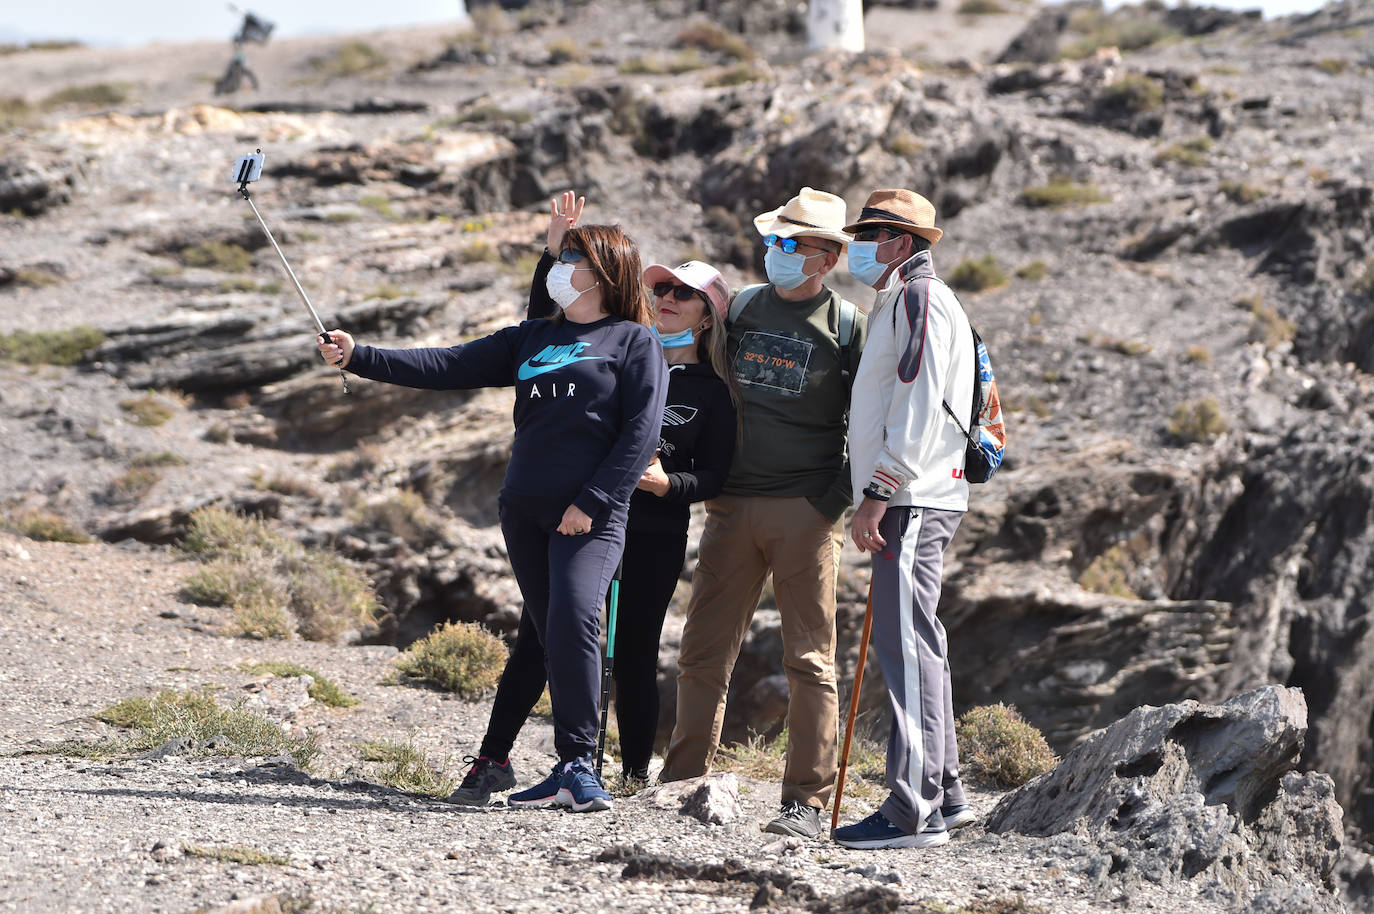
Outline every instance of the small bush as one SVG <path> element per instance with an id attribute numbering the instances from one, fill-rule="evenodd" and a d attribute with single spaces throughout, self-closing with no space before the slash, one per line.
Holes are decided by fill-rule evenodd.
<path id="1" fill-rule="evenodd" d="M 1044 261 L 1037 259 L 1023 265 L 1016 270 L 1016 276 L 1024 280 L 1035 281 L 1045 278 L 1048 274 L 1048 267 Z"/>
<path id="2" fill-rule="evenodd" d="M 1006 13 L 1007 9 L 995 0 L 961 0 L 957 8 L 958 14 L 975 16 L 982 15 L 993 15 Z"/>
<path id="3" fill-rule="evenodd" d="M 702 51 L 721 54 L 739 61 L 752 60 L 755 56 L 754 49 L 745 37 L 728 31 L 712 23 L 694 23 L 680 30 L 676 39 L 676 46 L 680 48 L 694 48 Z"/>
<path id="4" fill-rule="evenodd" d="M 186 465 L 186 459 L 177 454 L 169 451 L 138 454 L 130 459 L 130 466 L 137 468 L 159 468 Z"/>
<path id="5" fill-rule="evenodd" d="M 1198 345 L 1192 345 L 1187 348 L 1184 356 L 1187 361 L 1192 363 L 1199 364 L 1207 363 L 1211 358 L 1209 350 L 1206 347 Z"/>
<path id="6" fill-rule="evenodd" d="M 655 54 L 638 56 L 622 62 L 617 69 L 622 75 L 678 75 L 702 69 L 708 65 L 696 48 L 689 48 L 669 56 Z"/>
<path id="7" fill-rule="evenodd" d="M 146 427 L 159 426 L 171 419 L 175 414 L 174 408 L 158 397 L 151 395 L 147 395 L 138 398 L 122 400 L 119 407 L 127 412 L 134 424 Z"/>
<path id="8" fill-rule="evenodd" d="M 1203 443 L 1213 441 L 1227 430 L 1228 425 L 1216 400 L 1211 397 L 1199 400 L 1180 404 L 1176 407 L 1168 424 L 1167 431 L 1172 437 L 1186 443 Z"/>
<path id="9" fill-rule="evenodd" d="M 79 86 L 70 86 L 52 93 L 42 100 L 41 106 L 49 110 L 70 105 L 86 107 L 109 107 L 118 105 L 127 100 L 131 87 L 128 83 L 103 83 Z"/>
<path id="10" fill-rule="evenodd" d="M 1258 295 L 1238 300 L 1236 306 L 1248 310 L 1252 317 L 1252 321 L 1248 336 L 1250 342 L 1261 342 L 1269 349 L 1274 349 L 1283 344 L 1292 341 L 1296 332 L 1296 323 L 1280 316 L 1274 308 L 1264 304 L 1262 299 Z"/>
<path id="11" fill-rule="evenodd" d="M 1345 72 L 1349 66 L 1349 61 L 1338 58 L 1325 58 L 1317 62 L 1317 68 L 1331 76 L 1338 76 Z"/>
<path id="12" fill-rule="evenodd" d="M 107 496 L 116 501 L 136 501 L 148 493 L 156 484 L 160 478 L 160 474 L 153 469 L 147 468 L 132 468 L 111 481 L 107 490 Z"/>
<path id="13" fill-rule="evenodd" d="M 186 247 L 180 253 L 181 261 L 188 267 L 208 268 L 225 272 L 239 273 L 249 270 L 252 265 L 252 254 L 240 245 L 228 242 L 216 241 L 210 241 Z"/>
<path id="14" fill-rule="evenodd" d="M 133 735 L 112 737 L 93 742 L 69 741 L 49 750 L 50 754 L 98 758 L 112 758 L 149 751 L 174 740 L 187 740 L 191 754 L 210 756 L 268 757 L 289 754 L 302 769 L 307 769 L 320 751 L 312 734 L 296 737 L 262 716 L 239 709 L 221 707 L 209 693 L 167 691 L 150 698 L 126 699 L 94 715 L 98 719 L 119 728 L 135 731 Z"/>
<path id="15" fill-rule="evenodd" d="M 1265 190 L 1256 186 L 1234 181 L 1223 181 L 1218 186 L 1219 191 L 1229 200 L 1234 203 L 1247 205 L 1263 198 L 1266 194 Z"/>
<path id="16" fill-rule="evenodd" d="M 284 866 L 290 863 L 290 857 L 272 854 L 244 845 L 210 846 L 183 844 L 181 848 L 183 855 L 215 860 L 220 862 L 242 865 L 275 865 Z"/>
<path id="17" fill-rule="evenodd" d="M 948 283 L 954 288 L 973 292 L 984 291 L 1005 285 L 1008 281 L 1008 277 L 992 254 L 986 254 L 979 259 L 967 259 L 956 265 L 949 275 Z"/>
<path id="18" fill-rule="evenodd" d="M 582 61 L 585 57 L 585 53 L 577 42 L 570 38 L 562 37 L 549 41 L 545 48 L 549 56 L 549 64 L 558 65 Z"/>
<path id="19" fill-rule="evenodd" d="M 0 128 L 7 129 L 30 126 L 38 122 L 39 111 L 22 97 L 12 96 L 0 97 Z"/>
<path id="20" fill-rule="evenodd" d="M 77 544 L 89 544 L 95 541 L 64 519 L 54 515 L 38 511 L 25 511 L 10 520 L 7 525 L 20 535 L 38 541 L 63 542 Z"/>
<path id="21" fill-rule="evenodd" d="M 1134 566 L 1131 561 L 1129 551 L 1118 543 L 1112 546 L 1096 557 L 1080 575 L 1078 581 L 1079 585 L 1086 590 L 1107 595 L 1130 599 L 1137 599 L 1138 595 L 1130 583 L 1131 576 Z"/>
<path id="22" fill-rule="evenodd" d="M 482 239 L 478 239 L 464 246 L 458 253 L 458 258 L 461 263 L 494 263 L 501 261 L 501 254 L 498 246 L 489 241 Z"/>
<path id="23" fill-rule="evenodd" d="M 41 288 L 55 285 L 62 281 L 62 277 L 51 270 L 40 267 L 22 267 L 15 271 L 13 282 L 19 285 L 29 288 Z"/>
<path id="24" fill-rule="evenodd" d="M 789 733 L 785 728 L 777 737 L 770 741 L 763 734 L 756 734 L 745 742 L 720 748 L 712 766 L 717 770 L 728 771 L 763 780 L 781 780 L 785 767 Z"/>
<path id="25" fill-rule="evenodd" d="M 1088 57 L 1099 48 L 1114 46 L 1127 53 L 1160 43 L 1177 40 L 1181 33 L 1141 6 L 1122 6 L 1109 13 L 1100 7 L 1085 7 L 1076 10 L 1070 18 L 1069 33 L 1082 36 L 1065 46 L 1062 56 L 1072 59 Z"/>
<path id="26" fill-rule="evenodd" d="M 441 541 L 443 537 L 443 526 L 420 495 L 413 490 L 398 490 L 394 496 L 366 504 L 359 513 L 359 524 L 385 531 L 399 537 L 413 547 L 422 549 Z"/>
<path id="27" fill-rule="evenodd" d="M 425 681 L 469 699 L 479 699 L 495 689 L 508 655 L 505 643 L 476 623 L 454 623 L 441 626 L 425 638 L 412 644 L 395 663 L 402 676 Z"/>
<path id="28" fill-rule="evenodd" d="M 1154 110 L 1162 106 L 1164 101 L 1163 89 L 1159 82 L 1146 76 L 1128 72 L 1102 89 L 1100 97 L 1103 104 L 1110 108 L 1118 109 L 1132 115 Z"/>
<path id="29" fill-rule="evenodd" d="M 400 791 L 442 798 L 452 794 L 459 782 L 441 770 L 436 771 L 432 768 L 424 752 L 412 744 L 401 744 L 382 740 L 363 742 L 356 745 L 360 756 L 365 762 L 379 763 L 371 772 L 379 783 Z"/>
<path id="30" fill-rule="evenodd" d="M 75 365 L 83 359 L 87 352 L 99 346 L 106 339 L 102 332 L 88 325 L 80 325 L 75 327 L 63 330 L 30 332 L 18 331 L 12 334 L 0 334 L 0 359 L 25 364 L 46 364 L 66 366 Z"/>
<path id="31" fill-rule="evenodd" d="M 1109 201 L 1110 197 L 1102 193 L 1096 186 L 1089 184 L 1080 184 L 1065 176 L 1056 176 L 1046 185 L 1027 187 L 1022 190 L 1020 197 L 1023 204 L 1033 207 L 1061 208 L 1071 206 L 1078 206 Z"/>
<path id="32" fill-rule="evenodd" d="M 328 77 L 345 77 L 358 75 L 382 68 L 389 62 L 385 54 L 363 41 L 353 40 L 342 45 L 330 55 L 312 58 L 309 62 L 310 67 L 321 75 Z"/>
<path id="33" fill-rule="evenodd" d="M 469 124 L 487 124 L 507 122 L 518 124 L 526 123 L 531 120 L 532 116 L 531 112 L 525 109 L 506 109 L 491 103 L 481 103 L 472 106 L 459 113 L 451 122 L 456 125 Z"/>
<path id="34" fill-rule="evenodd" d="M 1040 732 L 1024 720 L 1014 707 L 999 703 L 995 705 L 974 707 L 956 721 L 956 737 L 961 765 L 965 774 L 971 778 L 1001 789 L 1015 788 L 1054 767 L 1058 760 Z"/>
<path id="35" fill-rule="evenodd" d="M 334 553 L 315 550 L 303 550 L 288 557 L 284 570 L 288 580 L 289 610 L 296 620 L 299 633 L 308 640 L 334 641 L 355 630 L 374 618 L 379 608 L 376 596 L 364 572 L 344 558 Z"/>
<path id="36" fill-rule="evenodd" d="M 1207 164 L 1207 154 L 1214 146 L 1212 139 L 1207 136 L 1201 136 L 1184 142 L 1172 144 L 1157 154 L 1156 161 L 1160 163 L 1171 162 L 1191 167 L 1197 167 Z"/>
<path id="37" fill-rule="evenodd" d="M 314 680 L 306 692 L 313 699 L 331 707 L 351 707 L 359 704 L 359 699 L 345 692 L 333 681 L 312 669 L 291 662 L 281 661 L 270 661 L 252 664 L 245 667 L 245 671 L 255 675 L 268 674 L 284 678 L 308 676 Z"/>
<path id="38" fill-rule="evenodd" d="M 769 78 L 769 74 L 763 70 L 746 63 L 741 63 L 720 71 L 706 79 L 704 84 L 708 88 L 719 88 L 735 86 L 761 81 Z"/>

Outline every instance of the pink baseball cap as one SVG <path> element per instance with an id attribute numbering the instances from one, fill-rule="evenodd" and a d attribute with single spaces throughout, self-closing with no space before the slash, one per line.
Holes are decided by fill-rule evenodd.
<path id="1" fill-rule="evenodd" d="M 657 264 L 652 265 L 644 270 L 643 277 L 645 284 L 651 287 L 660 281 L 671 280 L 699 291 L 704 294 L 719 319 L 724 320 L 727 315 L 730 295 L 728 286 L 718 270 L 708 264 L 698 261 L 689 261 L 676 267 L 669 267 Z"/>

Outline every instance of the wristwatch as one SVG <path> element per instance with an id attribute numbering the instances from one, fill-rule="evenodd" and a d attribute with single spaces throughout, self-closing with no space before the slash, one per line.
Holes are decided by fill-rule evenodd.
<path id="1" fill-rule="evenodd" d="M 870 482 L 863 490 L 862 494 L 866 497 L 878 501 L 887 502 L 894 495 L 893 491 L 882 488 L 875 482 Z"/>

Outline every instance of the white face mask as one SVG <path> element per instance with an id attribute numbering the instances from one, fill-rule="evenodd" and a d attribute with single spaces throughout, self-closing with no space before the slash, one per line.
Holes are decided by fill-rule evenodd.
<path id="1" fill-rule="evenodd" d="M 577 290 L 572 283 L 572 274 L 578 269 L 571 264 L 559 262 L 554 264 L 550 269 L 546 279 L 546 288 L 550 296 L 560 308 L 566 309 L 574 303 L 587 291 L 594 288 L 596 284 L 586 290 Z"/>

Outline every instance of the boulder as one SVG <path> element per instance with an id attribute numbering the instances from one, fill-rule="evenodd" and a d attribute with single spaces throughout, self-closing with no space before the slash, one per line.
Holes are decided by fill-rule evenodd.
<path id="1" fill-rule="evenodd" d="M 45 165 L 26 158 L 12 159 L 0 156 L 0 212 L 9 213 L 18 212 L 30 217 L 38 216 L 55 206 L 69 202 L 75 181 L 75 173 L 63 173 L 58 165 Z"/>
<path id="2" fill-rule="evenodd" d="M 1329 889 L 1342 846 L 1342 814 L 1326 775 L 1294 772 L 1307 728 L 1307 709 L 1300 690 L 1269 686 L 1237 696 L 1219 707 L 1189 701 L 1161 707 L 1143 706 L 1090 738 L 1065 756 L 1057 767 L 1004 797 L 989 816 L 985 827 L 995 833 L 1015 832 L 1042 837 L 1071 833 L 1096 839 L 1114 858 L 1112 878 L 1123 881 L 1206 880 L 1217 894 L 1244 904 L 1267 892 L 1311 895 L 1313 912 L 1340 910 Z"/>

